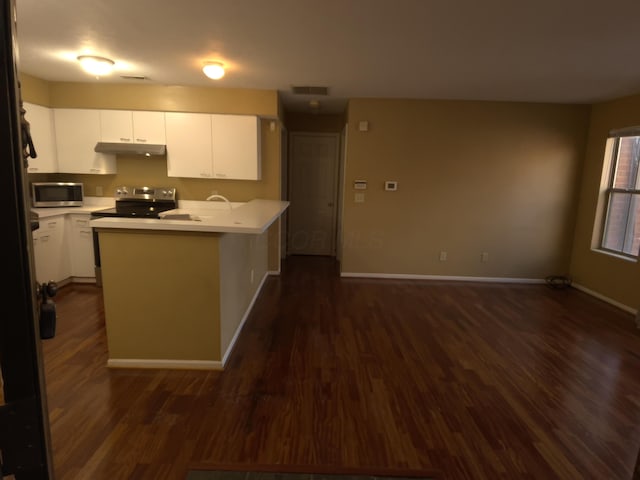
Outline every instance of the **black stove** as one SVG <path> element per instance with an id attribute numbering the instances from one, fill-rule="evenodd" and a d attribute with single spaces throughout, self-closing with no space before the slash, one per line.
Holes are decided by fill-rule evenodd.
<path id="1" fill-rule="evenodd" d="M 116 188 L 116 196 L 115 207 L 92 212 L 91 217 L 154 218 L 159 218 L 159 213 L 177 208 L 176 193 L 175 188 L 163 187 L 123 187 Z"/>

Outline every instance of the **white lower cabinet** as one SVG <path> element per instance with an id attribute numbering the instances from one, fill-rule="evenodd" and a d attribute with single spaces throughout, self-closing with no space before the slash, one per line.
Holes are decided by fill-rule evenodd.
<path id="1" fill-rule="evenodd" d="M 68 250 L 65 246 L 64 242 L 65 226 L 65 215 L 58 215 L 39 220 L 39 228 L 33 232 L 34 257 L 35 263 L 36 279 L 38 283 L 45 283 L 50 281 L 59 282 L 69 278 L 71 271 Z"/>
<path id="2" fill-rule="evenodd" d="M 90 218 L 90 214 L 69 214 L 69 221 L 70 225 L 69 232 L 69 241 L 65 242 L 70 249 L 71 273 L 71 277 L 95 278 L 94 257 L 92 228 L 89 226 Z"/>
<path id="3" fill-rule="evenodd" d="M 36 279 L 37 283 L 45 283 L 51 281 L 58 283 L 71 279 L 78 280 L 86 279 L 90 281 L 95 278 L 92 229 L 89 225 L 90 219 L 90 214 L 64 214 L 39 219 L 39 229 L 33 231 L 33 245 Z"/>

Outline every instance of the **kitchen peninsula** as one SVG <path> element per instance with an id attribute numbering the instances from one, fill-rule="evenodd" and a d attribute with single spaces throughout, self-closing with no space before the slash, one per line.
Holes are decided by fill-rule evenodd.
<path id="1" fill-rule="evenodd" d="M 98 232 L 102 262 L 102 277 L 110 367 L 222 369 L 268 274 L 268 254 L 267 229 L 288 208 L 289 202 L 257 199 L 238 205 L 213 208 L 201 207 L 166 211 L 159 219 L 131 218 L 99 218 L 91 221 L 91 225 Z"/>

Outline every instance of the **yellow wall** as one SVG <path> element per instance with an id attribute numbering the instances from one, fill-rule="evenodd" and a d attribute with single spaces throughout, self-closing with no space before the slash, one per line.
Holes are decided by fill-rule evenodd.
<path id="1" fill-rule="evenodd" d="M 589 114 L 589 106 L 577 106 L 494 102 L 358 99 L 349 101 L 348 116 L 349 122 L 344 196 L 343 272 L 491 277 L 543 278 L 549 274 L 568 274 L 575 217 L 578 181 L 584 150 Z M 364 203 L 354 203 L 353 181 L 357 179 L 368 180 Z M 399 181 L 398 192 L 386 192 L 383 187 L 385 179 Z M 369 121 L 369 132 L 358 131 L 359 121 Z M 448 261 L 439 261 L 440 251 L 447 251 Z M 489 262 L 480 262 L 482 252 L 489 252 Z"/>
<path id="2" fill-rule="evenodd" d="M 107 335 L 110 360 L 179 360 L 223 362 L 239 326 L 267 272 L 267 233 L 260 235 L 146 231 L 103 229 L 99 231 L 103 264 L 103 281 Z M 143 284 L 149 288 L 139 288 Z"/>
<path id="3" fill-rule="evenodd" d="M 591 251 L 591 244 L 606 135 L 610 129 L 640 124 L 640 95 L 599 104 L 592 107 L 580 106 L 487 102 L 353 99 L 348 108 L 349 127 L 344 196 L 343 272 L 496 277 L 543 277 L 550 274 L 571 274 L 575 282 L 633 308 L 639 308 L 637 288 L 640 278 L 639 264 Z M 50 83 L 23 74 L 21 81 L 24 100 L 54 107 L 75 107 L 178 110 L 236 113 L 256 113 L 269 118 L 282 118 L 282 106 L 276 92 L 160 86 Z M 275 133 L 270 131 L 268 119 L 263 121 L 263 181 L 255 182 L 166 178 L 166 160 L 119 156 L 117 176 L 63 175 L 84 182 L 89 196 L 101 185 L 106 195 L 119 184 L 146 182 L 176 186 L 181 199 L 201 200 L 215 190 L 236 202 L 258 197 L 275 199 L 280 197 L 281 134 L 278 120 Z M 288 130 L 322 131 L 337 128 L 337 118 L 317 120 L 304 115 L 288 114 Z M 369 181 L 365 204 L 354 204 L 352 181 L 363 178 Z M 270 229 L 270 269 L 278 269 L 277 246 L 273 229 L 279 227 L 279 221 Z M 399 180 L 399 191 L 394 193 L 382 190 L 384 180 Z M 370 131 L 361 132 L 356 128 L 360 120 L 369 121 Z M 480 252 L 489 252 L 489 262 L 480 263 Z M 448 251 L 448 261 L 440 262 L 438 252 Z"/>
<path id="4" fill-rule="evenodd" d="M 232 201 L 247 201 L 255 198 L 280 199 L 280 185 L 281 129 L 278 114 L 279 103 L 277 91 L 148 85 L 48 82 L 23 74 L 21 78 L 22 100 L 55 108 L 94 108 L 139 110 L 184 111 L 204 113 L 221 113 L 250 114 L 262 117 L 262 180 L 256 181 L 177 178 L 167 176 L 166 157 L 117 156 L 117 175 L 82 175 L 62 174 L 30 175 L 30 181 L 78 181 L 84 184 L 86 196 L 96 196 L 96 187 L 101 187 L 104 195 L 112 197 L 118 185 L 145 185 L 176 187 L 179 200 L 204 200 L 214 191 L 227 197 Z M 279 241 L 270 242 L 269 265 L 270 270 L 279 270 Z M 279 222 L 271 226 L 272 236 L 278 237 Z M 275 128 L 271 130 L 272 121 Z"/>
<path id="5" fill-rule="evenodd" d="M 610 130 L 629 126 L 640 125 L 640 95 L 593 105 L 592 110 L 580 195 L 580 203 L 577 218 L 571 265 L 571 273 L 576 283 L 634 309 L 640 309 L 640 263 L 619 258 L 592 250 L 592 240 L 596 218 L 596 212 L 602 175 L 606 139 Z"/>
<path id="6" fill-rule="evenodd" d="M 51 107 L 50 82 L 45 81 L 25 74 L 21 74 L 19 79 L 22 98 L 25 101 L 49 107 Z"/>
<path id="7" fill-rule="evenodd" d="M 103 284 L 109 359 L 195 360 L 221 361 L 220 327 L 219 235 L 184 232 L 158 232 L 105 229 L 99 233 L 103 266 Z"/>

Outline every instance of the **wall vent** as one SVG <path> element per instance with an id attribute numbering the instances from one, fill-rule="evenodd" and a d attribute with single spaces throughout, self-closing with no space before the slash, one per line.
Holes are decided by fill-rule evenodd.
<path id="1" fill-rule="evenodd" d="M 328 95 L 328 87 L 318 86 L 292 86 L 292 93 L 302 95 Z"/>

